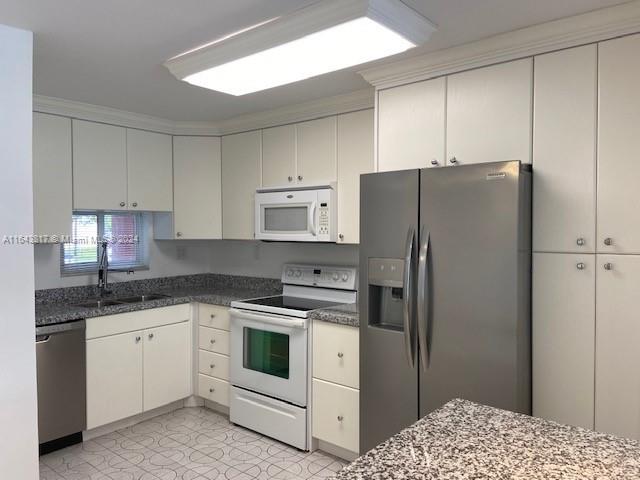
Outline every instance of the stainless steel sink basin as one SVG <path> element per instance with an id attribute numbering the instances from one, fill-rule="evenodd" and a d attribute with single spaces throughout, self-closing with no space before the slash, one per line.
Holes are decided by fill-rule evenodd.
<path id="1" fill-rule="evenodd" d="M 143 295 L 117 298 L 116 301 L 123 303 L 135 303 L 156 300 L 166 298 L 170 298 L 170 295 L 162 294 L 149 294 Z"/>
<path id="2" fill-rule="evenodd" d="M 75 303 L 74 306 L 82 307 L 87 308 L 101 308 L 107 306 L 118 305 L 124 303 L 114 299 L 95 299 L 93 300 L 88 300 L 81 302 Z"/>

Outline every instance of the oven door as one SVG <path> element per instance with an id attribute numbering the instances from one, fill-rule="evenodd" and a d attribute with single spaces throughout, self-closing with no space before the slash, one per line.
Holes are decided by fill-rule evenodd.
<path id="1" fill-rule="evenodd" d="M 318 241 L 317 226 L 317 190 L 302 190 L 300 191 L 286 191 L 264 192 L 257 193 L 255 197 L 255 238 L 263 240 L 306 241 L 314 242 Z"/>
<path id="2" fill-rule="evenodd" d="M 250 312 L 231 308 L 230 363 L 230 380 L 233 385 L 289 402 L 302 407 L 307 405 L 308 327 L 308 320 L 270 314 Z"/>

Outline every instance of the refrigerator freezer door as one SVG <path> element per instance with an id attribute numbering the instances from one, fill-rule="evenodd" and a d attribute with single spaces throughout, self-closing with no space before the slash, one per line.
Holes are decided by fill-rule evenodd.
<path id="1" fill-rule="evenodd" d="M 425 170 L 421 170 L 421 231 L 429 232 L 427 263 L 420 273 L 419 285 L 425 285 L 424 300 L 418 302 L 418 310 L 426 307 L 425 321 L 419 327 L 426 333 L 428 364 L 419 366 L 420 416 L 426 415 L 453 398 L 462 398 L 492 406 L 525 413 L 530 413 L 530 226 L 530 171 L 521 171 L 520 162 L 514 161 Z"/>
<path id="2" fill-rule="evenodd" d="M 360 314 L 360 450 L 364 453 L 418 419 L 418 390 L 415 354 L 409 363 L 407 348 L 415 352 L 415 296 L 410 294 L 408 305 L 405 300 L 407 278 L 404 269 L 407 264 L 413 267 L 416 261 L 406 262 L 407 255 L 415 256 L 417 245 L 413 232 L 417 232 L 419 192 L 419 169 L 361 176 L 360 286 L 359 291 Z M 412 267 L 409 284 L 415 285 L 415 272 Z M 405 335 L 407 326 L 412 330 Z"/>

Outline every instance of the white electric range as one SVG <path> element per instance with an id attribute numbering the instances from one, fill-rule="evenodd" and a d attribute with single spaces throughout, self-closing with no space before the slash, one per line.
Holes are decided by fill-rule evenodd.
<path id="1" fill-rule="evenodd" d="M 355 267 L 348 267 L 286 264 L 282 270 L 283 294 L 279 295 L 232 302 L 230 336 L 230 420 L 234 423 L 241 425 L 303 450 L 308 450 L 310 446 L 310 413 L 309 405 L 311 382 L 311 332 L 308 314 L 314 310 L 356 302 L 357 271 Z"/>

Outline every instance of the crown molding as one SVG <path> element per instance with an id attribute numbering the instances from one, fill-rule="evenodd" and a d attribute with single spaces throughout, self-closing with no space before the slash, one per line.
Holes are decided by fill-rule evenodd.
<path id="1" fill-rule="evenodd" d="M 224 135 L 259 129 L 298 122 L 344 113 L 373 108 L 375 93 L 373 87 L 327 98 L 307 102 L 262 112 L 243 115 L 223 121 L 217 124 L 220 134 Z"/>
<path id="2" fill-rule="evenodd" d="M 365 69 L 359 72 L 365 80 L 379 89 L 383 89 L 484 66 L 591 43 L 640 32 L 640 0 L 629 3 L 598 10 L 541 24 L 494 36 L 478 41 Z"/>
<path id="3" fill-rule="evenodd" d="M 374 107 L 374 88 L 367 89 L 261 112 L 243 115 L 219 122 L 181 122 L 80 102 L 39 95 L 33 96 L 33 111 L 58 115 L 79 119 L 162 133 L 176 135 L 218 136 L 286 124 Z"/>

